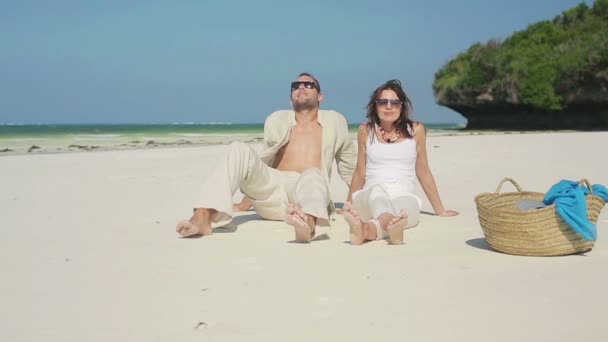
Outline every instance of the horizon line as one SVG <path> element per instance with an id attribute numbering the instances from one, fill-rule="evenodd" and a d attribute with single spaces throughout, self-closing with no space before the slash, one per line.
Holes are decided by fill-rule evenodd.
<path id="1" fill-rule="evenodd" d="M 155 122 L 151 123 L 135 122 L 123 122 L 125 123 L 117 122 L 50 122 L 28 123 L 4 122 L 0 122 L 0 126 L 31 126 L 40 125 L 38 126 L 47 125 L 91 125 L 89 126 L 98 125 L 169 125 L 239 125 L 263 125 L 265 122 Z M 424 122 L 425 124 L 438 125 L 463 125 L 462 123 L 452 122 Z M 360 124 L 365 121 L 360 122 L 356 122 L 348 123 L 349 125 Z"/>

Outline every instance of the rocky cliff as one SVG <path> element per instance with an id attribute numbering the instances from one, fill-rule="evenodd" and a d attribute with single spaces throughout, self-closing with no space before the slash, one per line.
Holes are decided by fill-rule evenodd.
<path id="1" fill-rule="evenodd" d="M 536 23 L 502 41 L 491 40 L 484 44 L 475 44 L 442 67 L 435 75 L 434 92 L 438 103 L 454 110 L 468 119 L 467 129 L 565 129 L 608 130 L 608 0 L 596 0 L 591 8 L 583 3 L 564 12 L 552 20 Z"/>

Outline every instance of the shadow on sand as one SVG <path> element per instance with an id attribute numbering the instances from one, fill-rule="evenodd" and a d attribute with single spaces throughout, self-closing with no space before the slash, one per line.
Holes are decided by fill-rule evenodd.
<path id="1" fill-rule="evenodd" d="M 237 231 L 240 225 L 251 221 L 258 220 L 265 220 L 260 216 L 253 212 L 250 214 L 248 214 L 234 217 L 231 222 L 226 225 L 221 227 L 217 227 L 213 229 L 213 233 L 233 233 Z"/>
<path id="2" fill-rule="evenodd" d="M 537 256 L 521 255 L 505 253 L 491 248 L 484 238 L 477 238 L 475 239 L 471 239 L 465 242 L 468 245 L 480 249 L 491 251 L 501 254 L 507 255 L 511 255 L 523 257 L 540 257 L 538 258 L 549 257 L 547 256 Z M 575 253 L 566 255 L 552 256 L 548 256 L 551 258 L 555 258 L 571 256 L 579 256 L 586 257 L 588 252 L 581 252 L 579 253 Z"/>
<path id="3" fill-rule="evenodd" d="M 314 242 L 328 240 L 330 239 L 328 234 L 324 233 L 314 237 L 310 242 Z M 298 244 L 302 244 L 305 245 L 309 243 L 305 242 L 301 242 L 294 240 L 290 240 L 292 241 L 288 241 L 288 243 Z"/>
<path id="4" fill-rule="evenodd" d="M 467 241 L 466 242 L 467 245 L 480 249 L 491 251 L 495 252 L 495 250 L 491 248 L 484 238 L 474 238 L 476 239 L 471 239 Z"/>

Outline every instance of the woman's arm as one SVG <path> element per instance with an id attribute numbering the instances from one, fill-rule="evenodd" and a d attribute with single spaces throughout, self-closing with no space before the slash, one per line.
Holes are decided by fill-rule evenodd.
<path id="1" fill-rule="evenodd" d="M 356 167 L 353 176 L 349 190 L 348 196 L 346 202 L 352 202 L 352 197 L 353 193 L 361 189 L 365 183 L 366 169 L 366 143 L 368 135 L 368 131 L 366 123 L 360 125 L 357 136 L 358 143 L 358 147 Z"/>
<path id="2" fill-rule="evenodd" d="M 428 164 L 426 145 L 426 129 L 422 123 L 414 123 L 414 136 L 417 146 L 416 173 L 418 179 L 422 187 L 434 210 L 436 215 L 441 216 L 454 216 L 459 214 L 458 212 L 451 210 L 446 210 L 442 204 L 435 181 Z"/>

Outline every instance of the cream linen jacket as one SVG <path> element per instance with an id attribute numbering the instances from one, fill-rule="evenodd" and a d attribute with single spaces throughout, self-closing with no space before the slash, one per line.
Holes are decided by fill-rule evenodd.
<path id="1" fill-rule="evenodd" d="M 322 154 L 321 167 L 329 189 L 331 174 L 331 168 L 335 159 L 337 165 L 337 170 L 340 176 L 349 187 L 356 167 L 357 152 L 355 145 L 349 135 L 347 121 L 343 115 L 333 110 L 318 110 L 318 122 L 323 129 L 322 138 Z M 287 144 L 290 138 L 292 128 L 296 125 L 295 114 L 294 110 L 280 110 L 274 112 L 267 117 L 264 127 L 264 133 L 263 150 L 261 154 L 261 158 L 264 163 L 271 167 L 274 165 L 276 155 L 280 148 Z M 329 214 L 333 213 L 335 209 L 333 203 L 330 203 Z"/>

